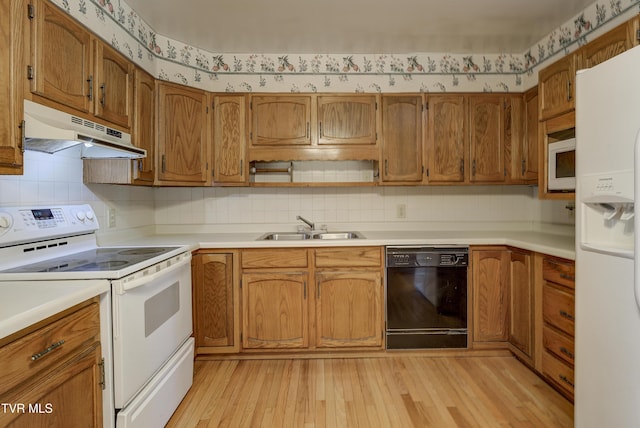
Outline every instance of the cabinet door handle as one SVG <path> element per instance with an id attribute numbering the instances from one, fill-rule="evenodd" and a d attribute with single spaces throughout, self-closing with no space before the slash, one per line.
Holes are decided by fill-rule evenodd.
<path id="1" fill-rule="evenodd" d="M 562 317 L 568 320 L 573 321 L 575 320 L 574 316 L 566 311 L 562 310 L 559 313 Z"/>
<path id="2" fill-rule="evenodd" d="M 242 176 L 243 174 L 243 161 L 241 158 L 240 163 L 240 168 L 239 168 L 240 170 L 239 175 Z"/>
<path id="3" fill-rule="evenodd" d="M 105 106 L 106 98 L 106 84 L 104 83 L 100 85 L 101 93 L 100 105 Z"/>
<path id="4" fill-rule="evenodd" d="M 522 160 L 521 165 L 521 173 L 523 177 L 525 175 L 526 161 L 524 160 Z"/>
<path id="5" fill-rule="evenodd" d="M 564 375 L 559 375 L 559 379 L 573 388 L 574 388 L 574 384 Z"/>
<path id="6" fill-rule="evenodd" d="M 571 91 L 571 87 L 572 85 L 570 80 L 568 80 L 567 83 L 567 101 L 571 101 L 572 97 Z"/>
<path id="7" fill-rule="evenodd" d="M 561 273 L 560 276 L 561 278 L 566 279 L 571 281 L 575 281 L 575 277 L 571 275 L 565 273 Z"/>
<path id="8" fill-rule="evenodd" d="M 384 165 L 385 171 L 384 175 L 387 176 L 388 176 L 388 159 L 385 159 L 385 163 Z"/>
<path id="9" fill-rule="evenodd" d="M 93 77 L 94 76 L 90 75 L 87 81 L 89 85 L 88 90 L 88 99 L 91 101 L 93 101 Z"/>
<path id="10" fill-rule="evenodd" d="M 166 155 L 163 154 L 162 156 L 161 163 L 161 169 L 162 173 L 165 173 L 166 171 Z"/>
<path id="11" fill-rule="evenodd" d="M 320 299 L 321 293 L 320 280 L 318 280 L 317 283 L 317 298 Z"/>
<path id="12" fill-rule="evenodd" d="M 562 353 L 572 359 L 574 359 L 574 354 L 565 347 L 563 346 L 559 348 L 561 352 Z"/>
<path id="13" fill-rule="evenodd" d="M 464 175 L 464 159 L 461 159 L 460 164 L 460 168 L 459 168 L 461 176 L 462 175 Z"/>
<path id="14" fill-rule="evenodd" d="M 303 282 L 303 297 L 306 301 L 307 295 L 307 282 L 305 279 Z"/>
<path id="15" fill-rule="evenodd" d="M 58 348 L 62 346 L 65 342 L 65 340 L 64 339 L 54 343 L 42 351 L 38 353 L 32 355 L 31 358 L 32 361 L 36 361 L 53 351 Z"/>

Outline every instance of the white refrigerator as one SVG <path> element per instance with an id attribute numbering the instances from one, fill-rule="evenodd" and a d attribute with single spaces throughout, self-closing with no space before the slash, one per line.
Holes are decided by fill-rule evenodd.
<path id="1" fill-rule="evenodd" d="M 590 69 L 579 71 L 576 80 L 576 219 L 575 406 L 575 427 L 640 427 L 640 312 L 636 288 L 639 275 L 633 268 L 639 265 L 635 259 L 635 230 L 638 220 L 634 213 L 635 189 L 639 189 L 638 180 L 638 151 L 636 142 L 640 125 L 640 46 Z"/>

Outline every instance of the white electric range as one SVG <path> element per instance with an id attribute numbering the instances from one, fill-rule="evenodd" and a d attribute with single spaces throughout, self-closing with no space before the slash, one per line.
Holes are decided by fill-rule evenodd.
<path id="1" fill-rule="evenodd" d="M 97 246 L 96 232 L 99 227 L 94 211 L 88 204 L 45 207 L 0 207 L 0 284 L 47 284 L 53 288 L 67 284 L 94 284 L 98 281 L 108 281 L 110 292 L 101 296 L 101 338 L 105 364 L 106 388 L 103 392 L 104 426 L 139 427 L 164 426 L 192 384 L 193 374 L 193 355 L 190 251 L 178 246 L 102 247 Z"/>

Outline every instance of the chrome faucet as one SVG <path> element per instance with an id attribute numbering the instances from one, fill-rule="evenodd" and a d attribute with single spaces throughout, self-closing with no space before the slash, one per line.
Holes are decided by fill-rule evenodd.
<path id="1" fill-rule="evenodd" d="M 298 220 L 303 222 L 308 225 L 311 231 L 314 231 L 315 229 L 315 223 L 312 222 L 306 219 L 299 215 L 295 218 Z"/>

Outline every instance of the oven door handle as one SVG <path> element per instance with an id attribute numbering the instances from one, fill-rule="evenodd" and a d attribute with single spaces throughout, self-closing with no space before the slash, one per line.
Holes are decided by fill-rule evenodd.
<path id="1" fill-rule="evenodd" d="M 147 284 L 153 281 L 157 278 L 190 263 L 191 261 L 191 253 L 187 253 L 175 257 L 152 266 L 136 274 L 133 274 L 130 280 L 125 279 L 123 280 L 113 281 L 113 285 L 118 295 L 119 294 L 123 294 L 130 290 L 134 289 Z M 157 270 L 152 273 L 148 273 L 153 269 Z"/>

